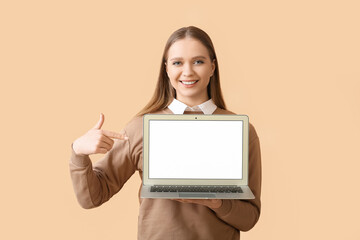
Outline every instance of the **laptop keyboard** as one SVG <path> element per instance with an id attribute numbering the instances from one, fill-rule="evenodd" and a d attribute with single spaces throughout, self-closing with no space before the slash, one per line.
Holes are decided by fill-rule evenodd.
<path id="1" fill-rule="evenodd" d="M 163 185 L 156 185 L 151 187 L 150 192 L 203 192 L 224 193 L 241 193 L 243 192 L 241 188 L 242 187 L 234 186 L 183 186 Z"/>

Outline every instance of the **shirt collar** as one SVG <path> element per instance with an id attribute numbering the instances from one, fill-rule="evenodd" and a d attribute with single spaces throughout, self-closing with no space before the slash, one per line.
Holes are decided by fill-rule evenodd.
<path id="1" fill-rule="evenodd" d="M 184 114 L 185 111 L 201 111 L 205 114 L 213 114 L 217 107 L 211 99 L 199 105 L 192 107 L 190 107 L 178 100 L 174 98 L 174 99 L 170 105 L 167 107 L 175 114 Z"/>

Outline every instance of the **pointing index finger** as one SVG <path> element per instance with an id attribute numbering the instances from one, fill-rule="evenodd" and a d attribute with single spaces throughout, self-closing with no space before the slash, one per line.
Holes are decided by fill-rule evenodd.
<path id="1" fill-rule="evenodd" d="M 126 135 L 115 132 L 110 131 L 106 130 L 102 130 L 103 134 L 108 137 L 122 140 L 126 140 L 129 138 Z"/>

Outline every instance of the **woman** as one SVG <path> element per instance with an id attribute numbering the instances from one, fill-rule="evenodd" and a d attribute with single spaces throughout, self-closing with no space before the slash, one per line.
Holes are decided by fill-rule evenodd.
<path id="1" fill-rule="evenodd" d="M 101 130 L 104 119 L 102 113 L 98 123 L 84 135 L 73 142 L 70 164 L 70 170 L 75 192 L 80 205 L 85 208 L 91 208 L 99 206 L 120 190 L 127 180 L 138 170 L 142 180 L 142 115 L 148 113 L 175 114 L 200 113 L 207 114 L 234 114 L 226 109 L 221 92 L 219 77 L 219 69 L 214 48 L 210 38 L 205 32 L 198 28 L 191 26 L 176 30 L 170 37 L 165 47 L 161 64 L 160 72 L 154 96 L 141 112 L 119 133 Z M 172 200 L 166 199 L 139 199 L 140 203 L 138 234 L 138 239 L 240 239 L 240 231 L 248 231 L 255 225 L 259 218 L 260 212 L 261 172 L 261 161 L 259 140 L 254 128 L 250 123 L 249 138 L 249 185 L 256 198 L 252 200 L 227 200 L 215 199 L 211 200 L 193 199 Z M 88 156 L 95 153 L 106 153 L 103 159 L 93 164 Z"/>

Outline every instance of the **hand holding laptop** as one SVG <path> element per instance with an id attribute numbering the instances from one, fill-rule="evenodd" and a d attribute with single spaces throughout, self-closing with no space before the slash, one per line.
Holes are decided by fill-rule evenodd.
<path id="1" fill-rule="evenodd" d="M 76 154 L 81 155 L 87 155 L 99 153 L 103 153 L 104 154 L 111 150 L 114 143 L 114 139 L 119 139 L 124 140 L 129 139 L 122 134 L 106 130 L 102 130 L 101 128 L 104 122 L 104 116 L 101 112 L 100 118 L 96 125 L 92 128 L 85 134 L 79 138 L 75 140 L 73 144 L 73 148 Z"/>
<path id="2" fill-rule="evenodd" d="M 208 207 L 214 209 L 220 208 L 222 205 L 222 199 L 173 199 L 173 200 L 184 203 L 193 203 L 203 205 Z"/>

